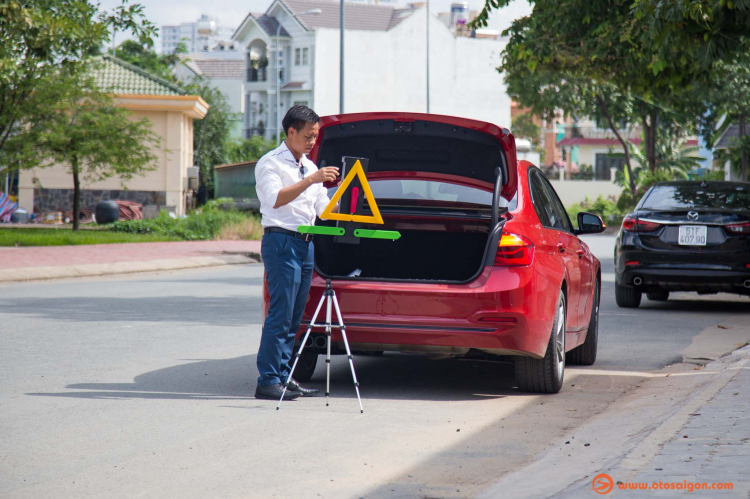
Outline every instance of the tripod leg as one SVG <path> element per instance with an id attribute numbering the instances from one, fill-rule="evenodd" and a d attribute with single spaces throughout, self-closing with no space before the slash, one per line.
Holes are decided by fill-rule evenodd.
<path id="1" fill-rule="evenodd" d="M 353 358 L 350 349 L 345 331 L 345 328 L 337 299 L 334 291 L 333 296 L 332 296 L 337 316 L 338 321 L 346 350 L 352 374 L 355 388 L 361 412 L 364 413 L 359 390 L 359 384 L 357 380 L 353 363 Z"/>
<path id="2" fill-rule="evenodd" d="M 332 291 L 326 291 L 327 295 L 326 316 L 326 326 L 327 346 L 326 367 L 327 371 L 326 388 L 326 406 L 329 406 L 330 383 L 330 374 L 331 352 L 331 314 L 332 310 L 331 305 L 331 295 Z"/>
<path id="3" fill-rule="evenodd" d="M 305 345 L 310 334 L 313 326 L 322 307 L 325 296 L 321 296 L 321 299 L 311 319 L 310 324 L 303 339 L 299 349 L 297 353 L 288 377 L 286 381 L 284 382 L 284 386 L 281 397 L 278 403 L 276 410 L 279 410 L 281 402 L 282 401 L 288 386 L 289 381 L 292 379 L 292 376 Z"/>

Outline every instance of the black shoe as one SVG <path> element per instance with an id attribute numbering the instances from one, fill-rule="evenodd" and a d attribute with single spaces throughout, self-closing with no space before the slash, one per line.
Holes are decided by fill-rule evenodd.
<path id="1" fill-rule="evenodd" d="M 320 391 L 319 389 L 309 388 L 304 388 L 295 380 L 292 378 L 288 384 L 288 388 L 300 393 L 304 397 L 309 397 L 316 396 Z"/>
<path id="2" fill-rule="evenodd" d="M 283 385 L 280 383 L 274 385 L 264 386 L 256 386 L 255 399 L 265 399 L 278 400 L 281 398 L 283 390 Z M 303 395 L 300 391 L 292 390 L 290 386 L 284 395 L 283 400 L 293 400 Z"/>

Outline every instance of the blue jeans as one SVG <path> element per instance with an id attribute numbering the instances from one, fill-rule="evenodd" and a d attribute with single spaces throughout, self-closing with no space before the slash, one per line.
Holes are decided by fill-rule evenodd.
<path id="1" fill-rule="evenodd" d="M 262 240 L 261 253 L 264 264 L 270 299 L 269 308 L 263 327 L 261 341 L 257 357 L 257 366 L 259 373 L 258 386 L 267 386 L 287 381 L 290 373 L 295 337 L 300 324 L 308 296 L 314 264 L 314 244 L 285 234 L 272 232 L 264 235 Z"/>

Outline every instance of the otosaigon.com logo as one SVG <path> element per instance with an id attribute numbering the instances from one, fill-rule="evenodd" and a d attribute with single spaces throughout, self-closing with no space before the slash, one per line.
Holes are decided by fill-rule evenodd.
<path id="1" fill-rule="evenodd" d="M 691 492 L 705 490 L 733 490 L 733 483 L 729 482 L 666 482 L 658 481 L 650 483 L 648 482 L 621 482 L 616 482 L 618 490 L 679 490 L 691 493 Z M 592 481 L 592 488 L 595 493 L 602 495 L 608 494 L 614 489 L 615 483 L 609 474 L 602 473 L 594 477 Z"/>

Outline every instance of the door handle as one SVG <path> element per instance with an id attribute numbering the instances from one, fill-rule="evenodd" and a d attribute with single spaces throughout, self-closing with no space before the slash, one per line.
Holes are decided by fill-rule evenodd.
<path id="1" fill-rule="evenodd" d="M 584 255 L 584 250 L 582 249 L 578 249 L 577 251 L 576 249 L 577 256 L 578 254 L 579 259 L 583 257 Z"/>
<path id="2" fill-rule="evenodd" d="M 556 245 L 559 252 L 562 253 L 565 251 L 565 247 L 563 243 L 557 243 L 557 245 Z"/>

